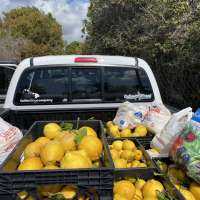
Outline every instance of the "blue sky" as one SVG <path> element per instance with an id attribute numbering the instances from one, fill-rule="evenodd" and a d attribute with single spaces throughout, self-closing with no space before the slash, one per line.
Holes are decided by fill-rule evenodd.
<path id="1" fill-rule="evenodd" d="M 81 40 L 81 34 L 82 22 L 85 18 L 87 13 L 87 11 L 89 4 L 89 0 L 0 0 L 1 2 L 0 10 L 0 14 L 1 14 L 8 11 L 13 8 L 24 6 L 34 6 L 42 10 L 46 13 L 51 12 L 52 14 L 63 27 L 63 36 L 66 41 L 70 42 L 74 40 Z"/>

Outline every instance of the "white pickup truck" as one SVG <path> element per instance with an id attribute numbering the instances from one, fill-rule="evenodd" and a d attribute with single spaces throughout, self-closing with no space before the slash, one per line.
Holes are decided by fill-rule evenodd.
<path id="1" fill-rule="evenodd" d="M 72 55 L 68 56 L 49 56 L 29 58 L 22 61 L 17 68 L 12 78 L 7 94 L 3 111 L 0 116 L 12 124 L 24 130 L 28 129 L 33 122 L 39 120 L 70 120 L 79 118 L 86 119 L 92 117 L 105 121 L 113 119 L 116 110 L 122 102 L 129 101 L 138 104 L 143 104 L 162 103 L 158 86 L 153 73 L 149 66 L 144 60 L 132 57 L 91 55 Z"/>

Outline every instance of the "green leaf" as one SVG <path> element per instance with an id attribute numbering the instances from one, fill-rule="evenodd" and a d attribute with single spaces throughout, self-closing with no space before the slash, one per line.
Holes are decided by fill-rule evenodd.
<path id="1" fill-rule="evenodd" d="M 80 130 L 79 130 L 77 135 L 75 137 L 75 139 L 74 139 L 77 144 L 80 144 L 82 140 L 87 134 L 87 130 L 88 129 L 84 128 Z"/>
<path id="2" fill-rule="evenodd" d="M 61 123 L 60 125 L 63 131 L 64 130 L 72 130 L 73 128 L 73 124 L 71 123 Z"/>
<path id="3" fill-rule="evenodd" d="M 93 120 L 95 119 L 95 117 L 91 117 L 86 121 Z"/>

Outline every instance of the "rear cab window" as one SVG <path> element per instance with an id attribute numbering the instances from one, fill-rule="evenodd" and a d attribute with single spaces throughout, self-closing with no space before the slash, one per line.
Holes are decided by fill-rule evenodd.
<path id="1" fill-rule="evenodd" d="M 126 101 L 135 102 L 150 102 L 154 100 L 154 96 L 150 81 L 145 71 L 141 68 L 128 67 L 94 66 L 57 66 L 53 67 L 47 66 L 38 67 L 34 66 L 26 69 L 22 74 L 18 83 L 15 95 L 14 102 L 15 105 L 44 105 L 65 104 L 88 103 L 118 103 Z"/>

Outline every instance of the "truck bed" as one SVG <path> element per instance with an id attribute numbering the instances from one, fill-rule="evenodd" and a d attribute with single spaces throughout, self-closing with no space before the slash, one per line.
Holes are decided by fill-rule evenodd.
<path id="1" fill-rule="evenodd" d="M 48 120 L 52 121 L 61 120 L 75 120 L 79 117 L 82 120 L 87 120 L 91 118 L 98 120 L 101 120 L 105 122 L 113 119 L 116 113 L 116 109 L 96 109 L 98 110 L 90 109 L 92 110 L 86 109 L 88 110 L 33 110 L 29 111 L 25 110 L 16 111 L 10 110 L 3 110 L 0 115 L 3 119 L 15 126 L 19 128 L 23 131 L 28 130 L 31 125 L 36 121 L 44 121 Z"/>

